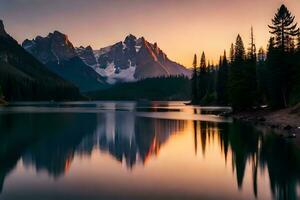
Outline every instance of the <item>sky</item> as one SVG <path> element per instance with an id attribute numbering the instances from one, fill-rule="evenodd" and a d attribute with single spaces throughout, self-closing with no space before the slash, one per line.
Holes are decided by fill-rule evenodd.
<path id="1" fill-rule="evenodd" d="M 7 31 L 21 43 L 25 38 L 32 39 L 38 35 L 45 36 L 50 32 L 57 30 L 66 34 L 75 46 L 84 46 L 91 45 L 95 50 L 110 45 L 122 40 L 130 33 L 138 37 L 144 36 L 149 42 L 157 42 L 160 48 L 173 60 L 188 67 L 192 66 L 193 56 L 196 52 L 200 57 L 201 52 L 205 51 L 207 59 L 217 62 L 224 49 L 228 50 L 231 43 L 235 41 L 237 34 L 241 34 L 246 47 L 249 43 L 251 25 L 254 29 L 255 39 L 257 47 L 265 47 L 270 36 L 267 26 L 280 6 L 283 2 L 296 17 L 296 21 L 300 22 L 300 0 L 0 0 L 0 17 L 4 22 Z"/>

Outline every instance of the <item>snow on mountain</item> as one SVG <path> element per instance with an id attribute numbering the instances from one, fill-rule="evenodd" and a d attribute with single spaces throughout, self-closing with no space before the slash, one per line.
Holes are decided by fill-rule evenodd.
<path id="1" fill-rule="evenodd" d="M 140 79 L 154 77 L 177 75 L 184 75 L 190 77 L 192 72 L 179 64 L 169 60 L 166 54 L 158 47 L 157 43 L 151 44 L 142 37 L 137 39 L 134 35 L 128 35 L 125 40 L 99 50 L 93 50 L 94 58 L 91 60 L 91 49 L 86 50 L 84 47 L 77 48 L 77 52 L 83 60 L 99 74 L 102 76 L 107 77 L 107 82 L 111 84 L 118 82 L 125 82 L 136 81 Z M 84 53 L 81 51 L 89 51 Z"/>
<path id="2" fill-rule="evenodd" d="M 85 89 L 88 89 L 88 79 L 101 80 L 97 82 L 105 82 L 111 84 L 119 82 L 131 82 L 146 78 L 180 75 L 191 76 L 191 71 L 179 64 L 170 60 L 167 56 L 159 47 L 156 42 L 153 44 L 147 41 L 144 37 L 138 38 L 131 34 L 126 37 L 125 40 L 98 50 L 93 50 L 91 46 L 75 48 L 66 35 L 57 31 L 56 31 L 45 37 L 38 36 L 32 40 L 25 40 L 22 45 L 24 49 L 25 49 L 46 65 L 56 73 L 73 82 Z M 68 66 L 72 64 L 74 69 L 67 68 L 62 66 Z M 82 78 L 71 77 L 71 73 L 77 76 Z M 78 80 L 86 82 L 83 87 L 80 81 Z M 72 73 L 75 69 L 77 72 Z M 76 60 L 76 64 L 74 63 L 74 59 Z"/>
<path id="3" fill-rule="evenodd" d="M 121 70 L 118 72 L 116 72 L 115 64 L 112 62 L 105 68 L 96 67 L 96 72 L 100 74 L 102 76 L 107 77 L 107 83 L 111 84 L 115 84 L 117 82 L 130 82 L 138 80 L 134 77 L 134 76 L 136 68 L 136 65 L 132 66 L 132 64 L 129 68 Z"/>

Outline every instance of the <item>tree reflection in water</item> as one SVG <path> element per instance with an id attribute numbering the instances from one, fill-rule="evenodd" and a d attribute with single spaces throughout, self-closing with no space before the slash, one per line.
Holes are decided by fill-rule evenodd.
<path id="1" fill-rule="evenodd" d="M 145 165 L 151 156 L 156 156 L 171 135 L 185 131 L 188 121 L 138 117 L 129 112 L 109 112 L 94 114 L 55 113 L 23 114 L 0 114 L 0 192 L 6 176 L 15 168 L 20 158 L 25 166 L 34 166 L 37 172 L 46 171 L 51 177 L 58 178 L 64 175 L 68 170 L 73 160 L 76 155 L 90 157 L 94 149 L 106 152 L 121 163 L 126 163 L 127 168 L 130 169 L 139 164 Z M 253 191 L 254 196 L 258 197 L 258 172 L 267 169 L 269 174 L 270 186 L 274 199 L 297 199 L 297 188 L 300 176 L 300 151 L 296 146 L 272 134 L 265 134 L 246 124 L 234 123 L 222 123 L 198 121 L 193 121 L 193 131 L 195 154 L 200 150 L 205 157 L 208 147 L 217 141 L 225 163 L 229 163 L 229 153 L 238 188 L 242 190 L 246 167 L 250 162 L 252 175 Z"/>
<path id="2" fill-rule="evenodd" d="M 242 189 L 246 166 L 249 162 L 252 166 L 252 172 L 253 192 L 256 198 L 257 196 L 257 187 L 258 171 L 264 171 L 267 167 L 269 175 L 271 189 L 274 199 L 288 199 L 290 200 L 297 199 L 297 185 L 299 185 L 300 175 L 300 152 L 298 147 L 291 143 L 273 134 L 265 134 L 257 130 L 252 126 L 240 123 L 228 124 L 223 123 L 201 122 L 194 122 L 195 139 L 200 135 L 202 150 L 203 154 L 205 154 L 205 147 L 207 146 L 208 138 L 214 139 L 215 135 L 219 138 L 221 151 L 224 155 L 225 162 L 227 162 L 227 157 L 229 150 L 232 154 L 232 161 L 233 169 L 235 172 L 238 188 Z"/>

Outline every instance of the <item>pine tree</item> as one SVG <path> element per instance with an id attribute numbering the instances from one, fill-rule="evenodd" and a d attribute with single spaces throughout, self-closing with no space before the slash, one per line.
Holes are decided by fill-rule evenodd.
<path id="1" fill-rule="evenodd" d="M 297 28 L 297 23 L 293 23 L 295 18 L 287 8 L 284 4 L 278 10 L 275 16 L 272 20 L 272 25 L 269 25 L 270 31 L 271 34 L 275 35 L 276 43 L 276 47 L 280 48 L 283 52 L 287 51 L 288 49 L 288 40 L 292 37 L 296 37 L 299 33 L 299 28 Z"/>
<path id="2" fill-rule="evenodd" d="M 204 98 L 207 93 L 208 88 L 207 72 L 206 57 L 204 52 L 202 52 L 200 63 L 200 67 L 198 79 L 199 89 L 199 99 L 200 101 Z"/>
<path id="3" fill-rule="evenodd" d="M 254 63 L 256 60 L 256 47 L 254 39 L 254 36 L 253 27 L 251 27 L 250 43 L 250 45 L 248 51 L 248 59 L 253 61 Z"/>
<path id="4" fill-rule="evenodd" d="M 296 60 L 294 54 L 295 50 L 295 46 L 294 41 L 295 37 L 299 35 L 299 28 L 297 28 L 297 23 L 294 22 L 295 18 L 291 13 L 283 4 L 278 10 L 274 17 L 272 21 L 272 26 L 269 26 L 271 35 L 272 33 L 275 39 L 270 40 L 267 65 L 269 74 L 269 98 L 270 104 L 274 107 L 287 107 L 289 102 L 289 98 L 293 89 L 295 82 L 294 73 L 297 71 L 294 60 Z"/>
<path id="5" fill-rule="evenodd" d="M 241 62 L 245 61 L 245 49 L 244 44 L 240 35 L 238 35 L 236 41 L 234 52 L 234 62 L 238 63 Z"/>
<path id="6" fill-rule="evenodd" d="M 257 99 L 257 75 L 256 71 L 257 67 L 257 57 L 255 41 L 253 27 L 251 27 L 249 48 L 248 49 L 248 56 L 247 61 L 245 67 L 244 73 L 245 81 L 245 88 L 248 94 L 248 105 L 252 106 L 253 105 L 255 104 L 255 99 Z"/>
<path id="7" fill-rule="evenodd" d="M 219 104 L 226 105 L 228 104 L 228 79 L 229 73 L 228 75 L 229 70 L 228 59 L 227 61 L 226 51 L 224 51 L 224 53 L 223 57 L 220 57 L 219 68 L 217 75 L 217 84 L 216 88 L 217 94 L 217 100 Z"/>
<path id="8" fill-rule="evenodd" d="M 240 35 L 238 35 L 236 41 L 234 52 L 235 52 L 234 56 L 234 60 L 230 67 L 229 80 L 229 93 L 230 101 L 234 110 L 242 110 L 251 108 L 253 104 L 253 94 L 252 87 L 250 87 L 249 81 L 253 82 L 252 81 L 253 76 L 246 59 L 246 54 L 244 44 Z M 247 74 L 250 72 L 252 74 Z"/>
<path id="9" fill-rule="evenodd" d="M 194 71 L 196 71 L 197 65 L 197 56 L 198 55 L 194 54 L 193 67 Z"/>
<path id="10" fill-rule="evenodd" d="M 230 63 L 232 64 L 234 61 L 234 53 L 235 55 L 234 49 L 234 45 L 232 42 L 230 49 Z"/>
<path id="11" fill-rule="evenodd" d="M 207 66 L 206 65 L 206 57 L 204 52 L 202 52 L 202 54 L 200 62 L 200 73 L 205 73 L 206 71 Z"/>
<path id="12" fill-rule="evenodd" d="M 198 96 L 198 79 L 197 64 L 197 56 L 196 54 L 194 55 L 193 66 L 192 82 L 192 102 L 195 103 L 197 102 L 199 97 Z"/>

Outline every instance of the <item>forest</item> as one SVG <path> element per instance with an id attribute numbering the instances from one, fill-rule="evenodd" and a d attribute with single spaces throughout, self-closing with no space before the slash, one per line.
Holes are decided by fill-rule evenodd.
<path id="1" fill-rule="evenodd" d="M 231 44 L 230 50 L 228 56 L 226 50 L 220 58 L 218 65 L 212 65 L 206 62 L 205 53 L 203 52 L 200 59 L 200 63 L 199 67 L 196 53 L 193 62 L 192 93 L 192 103 L 202 105 L 212 104 L 227 105 L 231 105 L 236 110 L 247 110 L 256 108 L 262 105 L 267 105 L 274 109 L 280 109 L 297 104 L 300 100 L 300 32 L 294 16 L 284 4 L 277 11 L 268 28 L 271 36 L 266 50 L 262 47 L 257 51 L 255 41 L 254 30 L 251 26 L 251 39 L 248 47 L 245 47 L 242 37 L 239 34 L 236 39 L 235 44 Z"/>
<path id="2" fill-rule="evenodd" d="M 99 91 L 86 93 L 85 95 L 92 99 L 101 100 L 140 100 L 144 99 L 151 100 L 183 100 L 187 101 L 191 99 L 190 85 L 190 81 L 188 77 L 182 76 L 172 76 L 168 77 L 164 77 L 148 78 L 135 82 L 121 83 L 115 85 L 108 89 Z"/>

